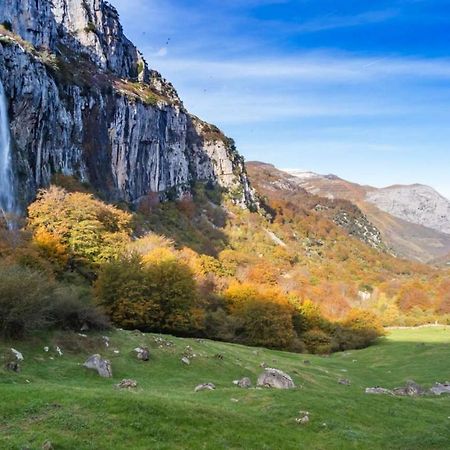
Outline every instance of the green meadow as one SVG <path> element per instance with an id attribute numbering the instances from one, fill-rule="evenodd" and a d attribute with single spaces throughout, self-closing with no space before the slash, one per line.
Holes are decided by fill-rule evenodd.
<path id="1" fill-rule="evenodd" d="M 368 395 L 364 393 L 366 387 L 380 386 L 391 388 L 403 385 L 411 379 L 428 388 L 436 382 L 450 380 L 450 327 L 431 327 L 415 329 L 392 330 L 374 346 L 362 350 L 339 353 L 327 357 L 290 353 L 209 341 L 162 336 L 117 330 L 105 334 L 111 339 L 107 348 L 101 335 L 88 333 L 87 338 L 73 333 L 44 334 L 18 342 L 0 341 L 0 354 L 4 358 L 11 346 L 24 354 L 21 373 L 6 372 L 3 360 L 0 371 L 0 449 L 39 449 L 49 439 L 55 449 L 97 450 L 130 449 L 274 449 L 406 449 L 450 449 L 450 396 L 401 397 Z M 297 386 L 296 390 L 241 389 L 233 385 L 233 380 L 247 376 L 255 383 L 263 364 L 283 370 L 291 375 Z M 99 353 L 112 362 L 113 379 L 104 379 L 81 366 L 84 360 L 93 353 Z M 133 349 L 143 344 L 151 349 L 151 359 L 147 362 L 138 361 Z M 121 390 L 114 386 L 125 378 L 135 379 L 139 386 L 133 390 Z M 194 392 L 195 386 L 206 381 L 214 383 L 217 390 Z M 186 366 L 180 361 L 188 345 L 196 356 Z M 295 423 L 300 411 L 310 412 L 310 423 L 303 425 Z M 352 384 L 347 386 L 337 383 L 340 378 L 347 378 Z M 64 354 L 60 357 L 54 349 L 59 345 Z"/>

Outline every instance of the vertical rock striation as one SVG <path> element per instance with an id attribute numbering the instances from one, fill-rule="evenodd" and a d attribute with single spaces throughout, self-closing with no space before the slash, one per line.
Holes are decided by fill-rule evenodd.
<path id="1" fill-rule="evenodd" d="M 16 171 L 21 189 L 20 196 L 23 202 L 31 201 L 39 187 L 48 186 L 54 173 L 72 175 L 91 184 L 110 199 L 136 202 L 151 193 L 157 192 L 161 198 L 190 192 L 192 184 L 197 181 L 212 182 L 223 187 L 242 205 L 249 206 L 254 202 L 254 195 L 249 185 L 243 161 L 236 151 L 233 141 L 225 137 L 217 128 L 202 121 L 187 112 L 172 85 L 148 67 L 139 51 L 124 35 L 117 11 L 104 0 L 4 0 L 0 6 L 0 52 L 0 80 L 3 84 L 8 105 Z"/>

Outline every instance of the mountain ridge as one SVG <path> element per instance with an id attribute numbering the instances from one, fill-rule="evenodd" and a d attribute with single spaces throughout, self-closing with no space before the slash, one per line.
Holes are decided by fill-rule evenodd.
<path id="1" fill-rule="evenodd" d="M 312 193 L 332 198 L 343 198 L 351 201 L 358 205 L 368 216 L 371 221 L 380 229 L 386 241 L 399 255 L 425 262 L 436 260 L 450 253 L 450 234 L 446 231 L 450 229 L 450 215 L 442 217 L 446 227 L 440 227 L 436 225 L 430 225 L 428 216 L 415 218 L 415 211 L 420 209 L 420 195 L 412 199 L 409 209 L 405 212 L 405 206 L 401 204 L 394 207 L 387 205 L 383 199 L 390 198 L 393 203 L 397 200 L 397 190 L 403 190 L 415 192 L 415 190 L 431 192 L 434 198 L 446 203 L 450 206 L 450 202 L 443 196 L 431 187 L 417 183 L 409 185 L 394 185 L 381 188 L 359 184 L 345 180 L 339 177 L 331 178 L 327 175 L 316 174 L 312 177 L 308 171 L 306 177 L 302 177 L 302 172 L 290 169 L 290 173 L 304 189 Z M 435 212 L 432 208 L 430 214 Z"/>

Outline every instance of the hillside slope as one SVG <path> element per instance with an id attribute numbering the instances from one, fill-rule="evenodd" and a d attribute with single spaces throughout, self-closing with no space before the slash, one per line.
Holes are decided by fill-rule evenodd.
<path id="1" fill-rule="evenodd" d="M 344 180 L 334 175 L 321 175 L 309 172 L 293 171 L 288 172 L 293 176 L 293 180 L 310 193 L 330 198 L 346 199 L 354 203 L 366 214 L 369 219 L 381 232 L 385 242 L 401 256 L 426 262 L 439 258 L 450 253 L 450 236 L 447 232 L 450 226 L 449 202 L 431 188 L 424 186 L 396 186 L 380 189 L 369 186 L 364 186 Z"/>
<path id="2" fill-rule="evenodd" d="M 110 348 L 106 347 L 101 336 L 70 334 L 47 335 L 27 342 L 0 343 L 1 355 L 12 345 L 24 354 L 21 374 L 6 373 L 0 367 L 0 393 L 2 400 L 0 415 L 0 447 L 5 450 L 21 448 L 40 449 L 44 441 L 50 440 L 55 448 L 110 450 L 135 449 L 265 449 L 269 450 L 306 448 L 313 449 L 446 449 L 450 436 L 448 421 L 449 397 L 400 398 L 367 395 L 364 388 L 379 385 L 389 388 L 404 385 L 407 380 L 413 379 L 427 388 L 448 377 L 450 333 L 447 327 L 394 331 L 378 345 L 359 351 L 335 354 L 328 358 L 300 355 L 220 343 L 120 331 L 109 332 Z M 240 389 L 232 384 L 233 380 L 247 376 L 255 383 L 263 362 L 287 372 L 293 377 L 297 390 Z M 102 379 L 79 365 L 95 351 L 112 360 L 113 379 Z M 144 344 L 150 346 L 151 358 L 147 363 L 136 360 L 133 348 Z M 122 390 L 113 387 L 124 378 L 136 379 L 138 389 Z M 194 393 L 194 387 L 203 382 L 214 382 L 217 390 Z M 195 355 L 189 366 L 183 365 L 180 360 L 189 345 Z M 301 411 L 310 412 L 310 422 L 302 426 L 295 422 Z M 338 384 L 340 378 L 350 379 L 351 386 Z M 54 346 L 59 344 L 64 354 L 58 357 Z M 51 348 L 47 354 L 43 349 L 44 345 Z"/>

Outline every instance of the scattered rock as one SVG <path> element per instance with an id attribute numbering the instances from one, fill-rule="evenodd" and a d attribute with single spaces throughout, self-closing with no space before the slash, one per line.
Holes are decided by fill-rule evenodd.
<path id="1" fill-rule="evenodd" d="M 105 344 L 106 348 L 109 348 L 110 344 L 110 338 L 107 336 L 102 336 L 102 338 Z"/>
<path id="2" fill-rule="evenodd" d="M 13 372 L 18 373 L 22 370 L 18 361 L 10 361 L 5 364 L 6 371 L 7 370 Z"/>
<path id="3" fill-rule="evenodd" d="M 205 390 L 215 390 L 216 387 L 215 386 L 213 383 L 203 383 L 205 384 L 201 384 L 197 386 L 196 385 L 195 392 L 197 392 Z"/>
<path id="4" fill-rule="evenodd" d="M 224 360 L 224 355 L 219 353 L 215 354 L 214 357 L 215 359 Z"/>
<path id="5" fill-rule="evenodd" d="M 260 363 L 260 367 L 263 368 L 267 368 L 267 364 L 265 362 L 261 362 L 263 363 Z"/>
<path id="6" fill-rule="evenodd" d="M 235 398 L 231 398 L 231 401 L 234 403 L 238 403 L 239 401 L 239 400 Z"/>
<path id="7" fill-rule="evenodd" d="M 107 378 L 112 378 L 112 371 L 110 361 L 102 359 L 102 358 L 99 354 L 95 354 L 88 358 L 83 365 L 85 368 L 89 369 L 96 370 L 98 374 L 102 377 Z"/>
<path id="8" fill-rule="evenodd" d="M 129 379 L 123 379 L 120 383 L 116 385 L 117 388 L 124 389 L 132 389 L 137 388 L 137 383 L 135 380 Z"/>
<path id="9" fill-rule="evenodd" d="M 49 352 L 49 347 L 47 346 L 44 347 L 44 352 L 48 352 L 47 353 Z"/>
<path id="10" fill-rule="evenodd" d="M 391 390 L 380 387 L 373 387 L 371 388 L 366 388 L 365 391 L 366 394 L 382 394 L 393 395 L 393 393 Z"/>
<path id="11" fill-rule="evenodd" d="M 134 349 L 134 350 L 137 354 L 137 359 L 141 360 L 142 361 L 149 361 L 150 357 L 150 352 L 148 348 L 144 347 L 141 346 Z"/>
<path id="12" fill-rule="evenodd" d="M 400 387 L 393 389 L 393 394 L 399 396 L 418 396 L 426 394 L 426 390 L 422 387 L 413 381 L 407 381 L 406 386 L 404 387 Z"/>
<path id="13" fill-rule="evenodd" d="M 51 442 L 52 441 L 47 440 L 43 443 L 42 448 L 42 450 L 54 450 L 54 448 Z"/>
<path id="14" fill-rule="evenodd" d="M 298 417 L 295 419 L 296 423 L 303 425 L 309 423 L 310 419 L 310 413 L 307 411 L 299 411 L 299 417 Z"/>
<path id="15" fill-rule="evenodd" d="M 272 368 L 266 368 L 264 372 L 258 378 L 257 385 L 260 386 L 269 387 L 279 389 L 290 389 L 295 388 L 295 384 L 290 376 L 280 370 Z"/>
<path id="16" fill-rule="evenodd" d="M 116 354 L 120 354 L 120 351 L 118 350 L 113 350 L 113 353 Z"/>
<path id="17" fill-rule="evenodd" d="M 252 387 L 252 383 L 250 379 L 251 378 L 245 377 L 239 380 L 234 380 L 233 383 L 237 386 L 241 388 L 250 388 Z"/>
<path id="18" fill-rule="evenodd" d="M 350 386 L 351 384 L 350 380 L 343 378 L 342 378 L 338 380 L 338 383 L 342 385 Z"/>
<path id="19" fill-rule="evenodd" d="M 55 349 L 59 356 L 63 356 L 63 353 L 60 347 L 58 346 L 57 345 Z"/>
<path id="20" fill-rule="evenodd" d="M 85 322 L 80 329 L 81 332 L 85 332 L 89 331 L 89 325 Z"/>
<path id="21" fill-rule="evenodd" d="M 312 363 L 308 360 L 304 360 L 303 362 L 305 365 L 309 365 Z"/>
<path id="22" fill-rule="evenodd" d="M 17 361 L 23 361 L 24 359 L 23 354 L 15 349 L 13 348 L 11 348 L 11 351 L 15 357 Z"/>
<path id="23" fill-rule="evenodd" d="M 85 338 L 87 338 L 87 335 L 86 334 L 78 333 L 79 336 Z"/>
<path id="24" fill-rule="evenodd" d="M 450 384 L 448 381 L 444 383 L 436 383 L 430 390 L 430 392 L 436 395 L 446 394 L 450 394 Z"/>
<path id="25" fill-rule="evenodd" d="M 181 360 L 182 363 L 186 365 L 190 365 L 190 359 L 186 357 L 182 357 Z"/>

